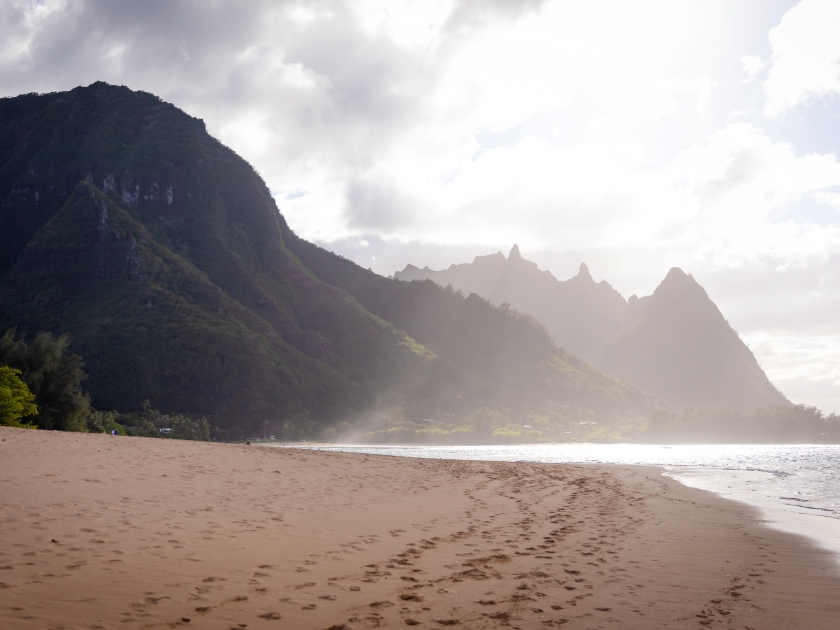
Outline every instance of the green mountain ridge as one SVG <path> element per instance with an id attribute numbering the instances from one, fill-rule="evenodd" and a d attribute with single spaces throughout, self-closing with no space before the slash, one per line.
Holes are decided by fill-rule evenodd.
<path id="1" fill-rule="evenodd" d="M 85 358 L 95 399 L 107 409 L 135 405 L 149 397 L 167 408 L 209 414 L 230 406 L 251 416 L 275 410 L 293 413 L 303 400 L 318 398 L 306 390 L 318 377 L 329 380 L 329 387 L 350 398 L 354 384 L 293 348 L 269 324 L 231 298 L 194 265 L 157 243 L 142 225 L 90 183 L 82 181 L 56 215 L 36 233 L 3 283 L 4 316 L 31 329 L 72 331 L 75 350 Z M 236 382 L 249 384 L 244 388 L 231 386 Z"/>
<path id="2" fill-rule="evenodd" d="M 286 223 L 263 181 L 247 162 L 207 134 L 203 123 L 152 95 L 99 82 L 67 92 L 0 99 L 0 329 L 14 327 L 30 336 L 41 330 L 71 334 L 72 350 L 84 357 L 95 407 L 132 411 L 148 398 L 164 412 L 207 414 L 217 426 L 244 428 L 286 422 L 323 427 L 341 420 L 361 419 L 373 409 L 385 410 L 394 417 L 469 416 L 481 408 L 508 409 L 508 416 L 539 410 L 559 414 L 594 412 L 629 417 L 645 413 L 661 405 L 655 397 L 602 373 L 553 344 L 546 330 L 530 317 L 427 282 L 404 282 L 383 278 L 296 236 Z"/>

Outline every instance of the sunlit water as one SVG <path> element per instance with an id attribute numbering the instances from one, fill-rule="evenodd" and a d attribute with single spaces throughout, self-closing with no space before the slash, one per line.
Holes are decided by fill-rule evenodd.
<path id="1" fill-rule="evenodd" d="M 767 524 L 783 530 L 808 536 L 825 548 L 840 554 L 840 445 L 709 445 L 563 444 L 558 445 L 473 446 L 316 446 L 320 450 L 337 451 L 412 457 L 494 461 L 521 461 L 547 463 L 594 463 L 662 466 L 667 474 L 688 486 L 708 490 L 762 509 Z"/>

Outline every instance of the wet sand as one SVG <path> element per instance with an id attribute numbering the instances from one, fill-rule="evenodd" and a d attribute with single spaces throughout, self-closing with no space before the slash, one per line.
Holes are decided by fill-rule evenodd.
<path id="1" fill-rule="evenodd" d="M 373 627 L 468 628 L 840 628 L 840 579 L 835 558 L 801 538 L 763 527 L 752 508 L 683 486 L 648 467 L 545 465 L 409 459 L 275 448 L 21 430 L 0 428 L 0 624 L 10 629 L 107 628 L 369 628 Z"/>

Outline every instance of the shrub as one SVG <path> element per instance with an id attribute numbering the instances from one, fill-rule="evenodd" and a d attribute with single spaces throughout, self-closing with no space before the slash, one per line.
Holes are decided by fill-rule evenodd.
<path id="1" fill-rule="evenodd" d="M 38 414 L 38 409 L 34 402 L 35 397 L 24 382 L 20 378 L 21 371 L 7 366 L 0 366 L 0 426 L 7 426 L 23 428 L 37 428 L 33 425 L 20 423 L 19 418 Z"/>

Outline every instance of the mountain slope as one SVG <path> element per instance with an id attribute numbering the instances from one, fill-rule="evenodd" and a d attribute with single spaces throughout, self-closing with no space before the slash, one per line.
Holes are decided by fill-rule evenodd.
<path id="1" fill-rule="evenodd" d="M 279 230 L 277 209 L 263 182 L 248 164 L 206 133 L 203 123 L 148 94 L 99 83 L 67 93 L 22 98 L 42 105 L 24 108 L 23 122 L 16 124 L 16 98 L 0 101 L 0 130 L 7 160 L 0 168 L 0 227 L 4 249 L 16 261 L 2 277 L 0 322 L 33 333 L 44 327 L 80 336 L 73 349 L 82 352 L 112 344 L 101 326 L 92 326 L 94 340 L 83 346 L 82 320 L 73 319 L 70 306 L 83 298 L 67 287 L 68 279 L 51 273 L 49 255 L 42 266 L 15 248 L 35 237 L 44 224 L 59 212 L 81 179 L 91 183 L 147 233 L 144 240 L 155 243 L 182 267 L 198 269 L 211 286 L 250 318 L 255 334 L 271 334 L 317 362 L 302 391 L 297 381 L 268 383 L 253 373 L 259 398 L 273 399 L 275 404 L 211 405 L 231 423 L 308 410 L 319 416 L 343 414 L 370 402 L 377 387 L 394 375 L 393 363 L 421 365 L 431 356 L 399 330 L 364 310 L 346 293 L 317 280 L 286 251 Z M 91 378 L 90 388 L 96 403 L 136 409 L 146 396 L 174 409 L 204 412 L 214 398 L 231 389 L 252 390 L 251 371 L 245 370 L 225 389 L 213 381 L 168 379 L 165 369 L 150 369 L 154 385 L 140 381 L 131 395 L 115 384 L 134 375 L 117 369 L 113 384 L 100 378 Z M 191 333 L 184 336 L 194 353 L 169 358 L 176 362 L 192 363 L 198 371 L 219 347 L 224 365 L 243 365 L 252 359 L 251 348 L 212 341 L 204 350 Z M 21 275 L 40 278 L 39 294 L 65 293 L 67 304 L 48 300 L 37 318 L 20 317 L 28 298 Z M 107 302 L 86 269 L 88 283 L 106 321 L 112 321 L 120 302 Z M 88 244 L 74 231 L 60 231 L 57 246 L 84 251 Z M 196 307 L 208 318 L 201 328 L 214 335 L 225 328 L 209 311 L 217 305 L 200 304 Z M 121 324 L 125 336 L 149 325 L 135 313 Z M 287 352 L 277 365 L 281 373 L 290 373 L 299 356 Z M 155 353 L 162 349 L 154 344 L 142 346 L 145 359 L 156 368 Z M 97 370 L 94 359 L 104 359 L 103 371 L 114 371 L 112 360 L 94 355 L 86 358 L 90 370 Z M 347 395 L 348 378 L 361 392 L 358 401 Z M 152 328 L 164 326 L 168 320 L 153 317 Z M 144 305 L 149 301 L 139 293 L 135 302 Z"/>
<path id="2" fill-rule="evenodd" d="M 289 345 L 270 325 L 224 293 L 192 264 L 154 241 L 146 229 L 89 182 L 79 183 L 58 213 L 36 233 L 3 283 L 4 316 L 30 330 L 72 330 L 75 350 L 85 358 L 95 400 L 106 408 L 119 408 L 151 398 L 167 408 L 207 414 L 258 416 L 273 412 L 292 413 L 305 401 L 319 401 L 319 389 L 336 392 L 352 407 L 352 399 L 361 395 L 360 386 Z"/>
<path id="3" fill-rule="evenodd" d="M 206 133 L 203 123 L 152 95 L 100 83 L 68 92 L 0 100 L 0 329 L 14 326 L 30 335 L 41 330 L 72 334 L 73 350 L 86 359 L 94 405 L 134 411 L 146 397 L 163 411 L 210 414 L 216 425 L 253 428 L 265 422 L 295 425 L 300 433 L 386 405 L 397 414 L 472 414 L 479 407 L 509 408 L 573 406 L 632 414 L 644 413 L 658 405 L 653 397 L 602 373 L 553 345 L 541 325 L 515 312 L 426 283 L 402 283 L 380 277 L 298 238 L 288 227 L 264 183 L 250 165 Z"/>
<path id="4" fill-rule="evenodd" d="M 689 276 L 674 268 L 653 295 L 627 301 L 605 281 L 595 283 L 584 263 L 574 278 L 561 282 L 522 257 L 515 245 L 506 259 L 501 253 L 475 258 L 474 263 L 454 265 L 441 272 L 409 265 L 394 277 L 407 281 L 428 278 L 441 285 L 451 285 L 466 292 L 473 291 L 497 304 L 507 303 L 544 323 L 559 345 L 578 354 L 607 373 L 659 396 L 678 408 L 689 406 L 722 405 L 749 412 L 760 406 L 787 403 L 785 397 L 770 383 L 751 352 L 732 329 L 703 289 Z"/>
<path id="5" fill-rule="evenodd" d="M 507 259 L 500 251 L 493 255 L 476 257 L 472 263 L 449 266 L 447 270 L 433 271 L 427 267 L 421 270 L 411 264 L 394 276 L 401 280 L 430 279 L 443 286 L 450 285 L 468 294 L 474 292 L 488 299 L 495 304 L 509 303 L 511 307 L 532 315 L 546 326 L 558 345 L 590 362 L 595 362 L 606 341 L 615 334 L 626 305 L 624 298 L 604 280 L 596 284 L 585 264 L 581 264 L 579 273 L 569 280 L 559 281 L 550 272 L 538 269 L 536 264 L 521 257 L 518 246 L 514 245 Z"/>
<path id="6" fill-rule="evenodd" d="M 569 404 L 600 412 L 652 408 L 661 403 L 645 393 L 598 371 L 576 356 L 553 344 L 546 329 L 531 317 L 505 307 L 493 308 L 488 301 L 474 294 L 464 298 L 463 294 L 440 286 L 430 281 L 406 282 L 382 277 L 351 262 L 295 236 L 283 222 L 284 238 L 290 250 L 322 279 L 348 291 L 368 310 L 397 326 L 426 347 L 465 368 L 468 378 L 477 378 L 482 384 L 487 398 L 508 406 L 531 406 L 537 408 L 542 404 Z"/>
<path id="7" fill-rule="evenodd" d="M 605 371 L 664 397 L 677 407 L 704 406 L 726 406 L 747 412 L 771 404 L 783 404 L 788 401 L 769 381 L 752 353 L 728 323 L 702 287 L 692 277 L 673 267 L 651 296 L 638 301 L 637 325 L 606 346 L 597 364 Z"/>

